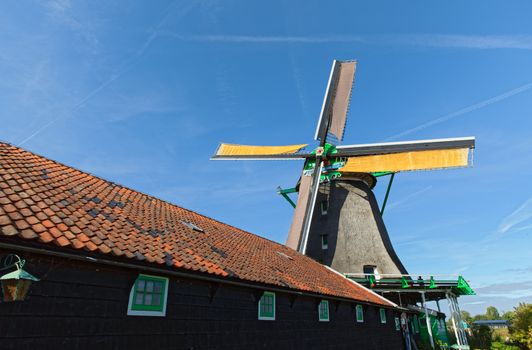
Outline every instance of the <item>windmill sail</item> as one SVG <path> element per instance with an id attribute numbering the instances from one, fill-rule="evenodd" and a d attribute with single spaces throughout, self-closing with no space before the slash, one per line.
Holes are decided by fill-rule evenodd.
<path id="1" fill-rule="evenodd" d="M 420 170 L 428 170 L 448 168 L 465 167 L 469 165 L 469 156 L 470 150 L 467 148 L 463 149 L 451 149 L 422 151 L 406 152 L 390 154 L 353 157 L 348 158 L 345 166 L 339 169 L 341 173 L 358 172 L 371 173 L 388 171 L 391 172 L 396 172 Z"/>
<path id="2" fill-rule="evenodd" d="M 440 169 L 446 168 L 465 167 L 471 164 L 472 157 L 471 157 L 475 144 L 475 137 L 467 137 L 465 138 L 422 140 L 422 141 L 387 143 L 368 145 L 364 145 L 342 146 L 338 147 L 337 157 L 347 157 L 347 161 L 344 167 L 338 170 L 343 173 L 363 172 L 368 173 L 387 171 L 395 172 L 406 171 Z"/>
<path id="3" fill-rule="evenodd" d="M 356 61 L 339 61 L 335 60 L 332 67 L 319 121 L 316 130 L 315 139 L 325 142 L 328 133 L 334 135 L 340 142 L 343 138 L 347 117 L 356 67 Z"/>
<path id="4" fill-rule="evenodd" d="M 278 159 L 303 159 L 311 154 L 301 153 L 297 153 L 307 146 L 307 144 L 302 144 L 278 146 L 266 146 L 246 145 L 242 145 L 221 143 L 218 148 L 215 154 L 211 159 L 217 160 L 230 159 L 236 160 L 241 159 L 261 159 L 265 160 Z"/>

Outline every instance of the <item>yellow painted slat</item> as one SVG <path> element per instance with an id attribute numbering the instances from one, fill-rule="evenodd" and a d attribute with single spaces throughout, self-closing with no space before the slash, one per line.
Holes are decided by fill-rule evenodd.
<path id="1" fill-rule="evenodd" d="M 397 172 L 401 171 L 424 170 L 457 167 L 464 167 L 468 165 L 469 155 L 469 148 L 453 149 L 417 151 L 389 154 L 354 157 L 349 158 L 345 166 L 338 171 L 343 172 L 364 172 L 368 173 L 372 172 L 389 171 Z"/>
<path id="2" fill-rule="evenodd" d="M 244 145 L 228 144 L 222 143 L 217 151 L 216 156 L 242 156 L 247 155 L 251 156 L 256 155 L 271 155 L 292 154 L 307 146 L 307 144 L 288 145 L 282 146 L 262 146 Z"/>

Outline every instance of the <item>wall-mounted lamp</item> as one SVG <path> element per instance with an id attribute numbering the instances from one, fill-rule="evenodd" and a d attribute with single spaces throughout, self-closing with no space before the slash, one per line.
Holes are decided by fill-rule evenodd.
<path id="1" fill-rule="evenodd" d="M 5 267 L 1 270 L 12 268 L 16 268 L 16 270 L 5 274 L 0 277 L 3 294 L 3 301 L 7 302 L 12 301 L 19 301 L 24 300 L 29 290 L 29 288 L 33 281 L 39 281 L 39 279 L 22 269 L 26 261 L 15 255 L 9 255 L 5 260 Z M 13 262 L 16 258 L 18 261 Z"/>

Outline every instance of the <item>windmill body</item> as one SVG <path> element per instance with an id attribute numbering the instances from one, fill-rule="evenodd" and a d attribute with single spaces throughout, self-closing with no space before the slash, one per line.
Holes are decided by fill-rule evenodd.
<path id="1" fill-rule="evenodd" d="M 342 273 L 361 273 L 368 272 L 387 275 L 392 274 L 407 274 L 406 270 L 399 259 L 393 248 L 385 226 L 375 197 L 368 181 L 364 181 L 364 176 L 354 175 L 343 176 L 337 180 L 320 185 L 308 240 L 306 254 Z"/>
<path id="2" fill-rule="evenodd" d="M 356 145 L 338 145 L 343 139 L 356 66 L 356 61 L 334 61 L 329 79 L 315 136 L 317 147 L 311 151 L 304 150 L 307 144 L 299 144 L 283 146 L 260 146 L 221 144 L 212 160 L 304 160 L 304 166 L 296 188 L 278 191 L 296 208 L 287 238 L 286 245 L 330 267 L 357 282 L 362 284 L 425 319 L 427 336 L 433 349 L 435 344 L 433 332 L 434 327 L 444 329 L 444 315 L 440 311 L 438 300 L 447 299 L 458 347 L 467 346 L 467 338 L 463 329 L 457 299 L 461 295 L 474 295 L 473 291 L 463 277 L 436 279 L 432 276 L 410 276 L 393 249 L 382 215 L 394 176 L 398 172 L 466 167 L 471 165 L 475 139 L 470 137 Z M 379 178 L 390 174 L 390 181 L 380 210 L 372 190 Z M 428 309 L 425 302 L 433 300 L 438 304 L 438 311 Z M 297 204 L 293 204 L 287 193 L 299 192 Z M 409 318 L 413 330 L 418 318 L 412 314 Z M 429 317 L 429 311 L 440 316 L 434 320 Z"/>
<path id="3" fill-rule="evenodd" d="M 372 189 L 376 183 L 376 176 L 408 171 L 464 167 L 469 165 L 474 144 L 474 137 L 356 145 L 339 145 L 344 135 L 356 67 L 356 61 L 338 61 L 334 60 L 315 134 L 317 146 L 312 152 L 304 150 L 307 144 L 299 144 L 283 146 L 252 146 L 221 143 L 212 160 L 270 160 L 303 159 L 304 163 L 302 174 L 295 191 L 299 192 L 298 198 L 286 245 L 328 265 L 343 273 L 363 273 L 372 269 L 382 274 L 406 274 L 406 270 L 394 251 L 384 224 Z M 323 213 L 323 205 L 328 206 L 327 215 Z"/>

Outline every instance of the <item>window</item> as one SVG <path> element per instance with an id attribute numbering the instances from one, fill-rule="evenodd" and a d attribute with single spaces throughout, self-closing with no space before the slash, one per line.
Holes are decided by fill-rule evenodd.
<path id="1" fill-rule="evenodd" d="M 327 300 L 322 300 L 319 304 L 318 309 L 319 317 L 319 321 L 328 322 L 329 320 L 329 304 Z"/>
<path id="2" fill-rule="evenodd" d="M 382 324 L 383 324 L 387 323 L 386 316 L 386 310 L 381 308 L 380 311 L 380 319 Z"/>
<path id="3" fill-rule="evenodd" d="M 326 235 L 321 235 L 321 241 L 322 249 L 324 250 L 328 249 L 328 235 L 324 234 Z"/>
<path id="4" fill-rule="evenodd" d="M 356 318 L 357 322 L 361 323 L 364 322 L 364 317 L 363 306 L 361 305 L 357 305 L 356 308 Z"/>
<path id="5" fill-rule="evenodd" d="M 259 320 L 275 320 L 275 293 L 269 292 L 264 292 L 259 302 L 258 309 L 259 314 L 258 317 Z"/>
<path id="6" fill-rule="evenodd" d="M 395 317 L 395 328 L 398 332 L 401 328 L 399 317 Z"/>
<path id="7" fill-rule="evenodd" d="M 413 326 L 415 333 L 419 333 L 419 319 L 417 315 L 414 315 L 413 324 Z"/>
<path id="8" fill-rule="evenodd" d="M 328 207 L 328 201 L 325 200 L 320 203 L 321 209 L 321 214 L 323 215 L 327 215 Z"/>
<path id="9" fill-rule="evenodd" d="M 182 223 L 186 226 L 195 231 L 200 232 L 204 232 L 204 230 L 193 223 L 191 222 L 181 220 L 181 224 Z"/>
<path id="10" fill-rule="evenodd" d="M 127 315 L 150 316 L 165 316 L 166 310 L 166 303 L 168 288 L 168 278 L 140 274 L 137 278 L 131 289 Z"/>
<path id="11" fill-rule="evenodd" d="M 379 274 L 379 270 L 377 270 L 377 266 L 373 265 L 364 265 L 363 269 L 364 273 L 365 276 L 366 274 L 366 278 L 370 276 L 376 277 L 374 278 L 378 280 L 382 277 Z"/>

